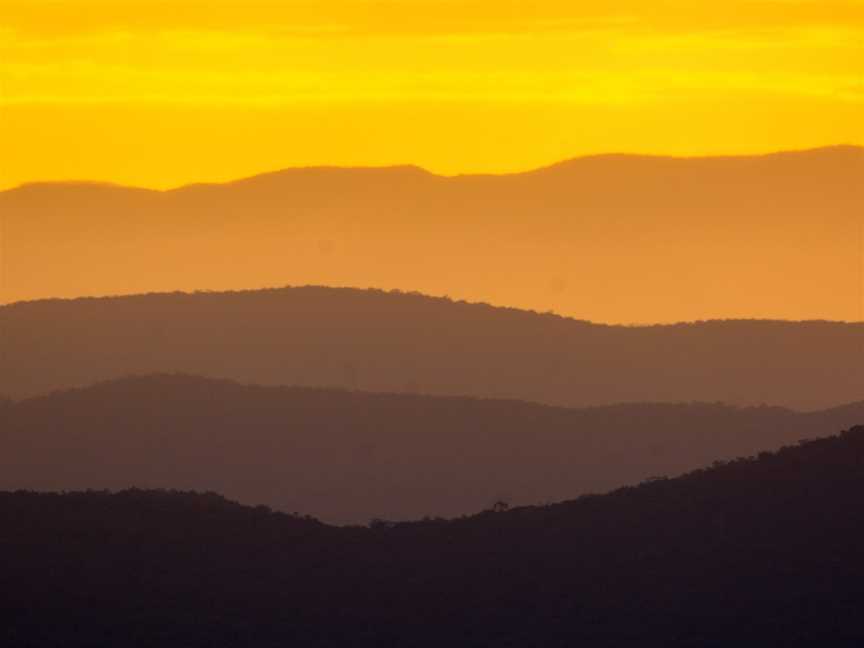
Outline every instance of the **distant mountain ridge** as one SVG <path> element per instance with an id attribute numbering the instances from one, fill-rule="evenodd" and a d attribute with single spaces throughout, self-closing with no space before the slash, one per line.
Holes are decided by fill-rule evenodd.
<path id="1" fill-rule="evenodd" d="M 199 189 L 251 184 L 294 174 L 320 173 L 401 174 L 442 179 L 503 178 L 542 174 L 552 170 L 567 170 L 569 167 L 600 162 L 628 161 L 638 163 L 649 161 L 663 161 L 671 164 L 696 162 L 706 164 L 739 161 L 782 160 L 791 162 L 806 157 L 825 157 L 830 158 L 846 156 L 856 161 L 860 157 L 864 147 L 854 145 L 840 144 L 807 149 L 771 152 L 759 154 L 701 155 L 688 156 L 616 152 L 584 155 L 566 159 L 532 169 L 507 173 L 471 173 L 439 174 L 415 164 L 400 164 L 376 166 L 357 166 L 317 165 L 289 167 L 268 171 L 223 182 L 196 182 L 165 189 L 159 189 L 94 180 L 53 180 L 28 182 L 13 188 L 0 191 L 0 193 L 25 191 L 38 188 L 80 186 L 90 188 L 104 188 L 164 194 L 182 192 Z"/>
<path id="2" fill-rule="evenodd" d="M 860 619 L 864 532 L 864 427 L 843 434 L 721 464 L 674 479 L 656 480 L 601 496 L 586 497 L 556 505 L 484 512 L 464 519 L 397 524 L 376 523 L 369 528 L 332 528 L 311 520 L 238 505 L 213 494 L 142 491 L 45 494 L 0 492 L 0 545 L 8 559 L 0 567 L 0 638 L 6 646 L 81 648 L 120 641 L 131 648 L 224 646 L 264 648 L 292 645 L 311 647 L 472 646 L 480 648 L 588 646 L 666 648 L 717 646 L 810 648 L 817 646 L 852 648 L 864 640 Z"/>
<path id="3" fill-rule="evenodd" d="M 559 501 L 587 493 L 599 493 L 661 475 L 672 476 L 722 460 L 751 455 L 864 422 L 864 402 L 820 412 L 800 413 L 776 407 L 735 408 L 718 404 L 633 404 L 581 409 L 556 408 L 517 401 L 370 393 L 341 390 L 252 386 L 179 375 L 128 378 L 0 406 L 0 489 L 68 490 L 142 488 L 170 488 L 220 492 L 248 504 L 265 504 L 283 511 L 297 511 L 337 523 L 367 523 L 371 518 L 416 519 L 427 516 L 451 517 L 475 513 L 500 500 L 515 506 Z"/>
<path id="4" fill-rule="evenodd" d="M 857 243 L 860 209 L 864 201 L 864 148 L 833 147 L 806 152 L 715 158 L 672 158 L 612 155 L 583 158 L 520 174 L 439 177 L 416 167 L 292 169 L 221 184 L 193 185 L 163 192 L 92 184 L 41 184 L 0 192 L 0 206 L 8 236 L 4 301 L 11 302 L 43 298 L 205 289 L 223 290 L 310 284 L 409 290 L 544 311 L 551 310 L 583 319 L 617 323 L 685 321 L 722 318 L 857 319 Z"/>
<path id="5" fill-rule="evenodd" d="M 861 361 L 864 325 L 823 322 L 728 321 L 644 327 L 599 325 L 557 316 L 403 293 L 317 287 L 297 287 L 232 293 L 158 294 L 110 298 L 29 302 L 0 307 L 0 355 L 5 363 L 0 375 L 0 394 L 19 398 L 133 374 L 182 373 L 261 384 L 348 388 L 379 392 L 401 392 L 507 398 L 576 407 L 627 402 L 723 402 L 740 405 L 765 404 L 801 409 L 823 409 L 864 398 L 864 365 Z"/>

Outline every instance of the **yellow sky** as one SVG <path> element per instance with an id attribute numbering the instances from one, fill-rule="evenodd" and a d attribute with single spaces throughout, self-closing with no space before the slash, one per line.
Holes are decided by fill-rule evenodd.
<path id="1" fill-rule="evenodd" d="M 0 188 L 44 179 L 93 179 L 162 188 L 202 180 L 226 180 L 287 166 L 415 163 L 441 173 L 521 170 L 582 154 L 613 151 L 683 154 L 746 153 L 844 143 L 864 144 L 864 0 L 583 1 L 577 0 L 325 0 L 272 2 L 201 0 L 0 0 Z"/>

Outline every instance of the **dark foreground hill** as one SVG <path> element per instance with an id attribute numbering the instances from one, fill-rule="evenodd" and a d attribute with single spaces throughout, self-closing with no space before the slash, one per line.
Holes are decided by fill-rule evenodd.
<path id="1" fill-rule="evenodd" d="M 6 301 L 177 290 L 254 288 L 290 284 L 346 285 L 407 290 L 541 310 L 551 308 L 571 316 L 603 322 L 666 322 L 727 317 L 849 320 L 858 317 L 858 230 L 864 191 L 864 148 L 835 147 L 774 155 L 688 159 L 619 155 L 581 158 L 529 173 L 494 176 L 440 177 L 412 167 L 373 169 L 291 169 L 221 185 L 199 185 L 163 192 L 90 184 L 38 184 L 0 193 L 0 210 L 6 221 Z"/>
<path id="2" fill-rule="evenodd" d="M 334 523 L 367 523 L 371 518 L 402 519 L 470 514 L 501 500 L 520 505 L 559 501 L 585 493 L 602 492 L 659 475 L 672 476 L 722 460 L 773 449 L 806 438 L 822 437 L 864 421 L 864 404 L 805 414 L 774 407 L 740 408 L 708 404 L 637 404 L 573 410 L 512 401 L 383 394 L 300 388 L 257 387 L 184 376 L 155 376 L 125 379 L 23 401 L 0 410 L 0 489 L 73 490 L 92 488 L 116 490 L 130 487 L 217 491 L 246 504 L 265 504 L 283 511 L 301 511 Z"/>
<path id="3" fill-rule="evenodd" d="M 264 384 L 340 387 L 379 392 L 405 392 L 511 398 L 564 406 L 598 405 L 625 402 L 724 402 L 743 405 L 764 403 L 800 409 L 832 407 L 864 398 L 864 325 L 823 322 L 725 321 L 646 327 L 605 326 L 549 315 L 400 293 L 310 287 L 213 294 L 162 294 L 128 297 L 21 303 L 0 308 L 0 395 L 23 397 L 133 374 L 178 372 Z"/>
<path id="4" fill-rule="evenodd" d="M 864 641 L 860 615 L 864 577 L 864 427 L 840 435 L 690 474 L 552 506 L 483 513 L 466 519 L 348 528 L 330 528 L 311 520 L 242 507 L 215 496 L 165 492 L 38 494 L 0 493 L 0 644 L 11 647 L 124 645 L 129 647 L 422 646 L 632 646 L 853 647 Z"/>

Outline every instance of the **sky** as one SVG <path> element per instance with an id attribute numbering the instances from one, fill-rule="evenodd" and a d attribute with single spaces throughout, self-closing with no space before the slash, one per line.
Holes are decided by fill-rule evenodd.
<path id="1" fill-rule="evenodd" d="M 520 171 L 581 155 L 609 152 L 697 155 L 752 153 L 864 142 L 864 0 L 585 1 L 579 0 L 326 0 L 269 2 L 209 0 L 0 0 L 0 189 L 32 181 L 83 179 L 162 188 L 203 181 L 225 181 L 279 168 L 314 165 L 371 166 L 412 163 L 442 174 Z"/>

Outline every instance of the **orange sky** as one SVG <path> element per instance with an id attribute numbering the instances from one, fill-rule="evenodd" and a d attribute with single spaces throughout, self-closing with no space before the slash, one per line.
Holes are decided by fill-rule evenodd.
<path id="1" fill-rule="evenodd" d="M 595 1 L 571 0 L 338 0 L 282 1 L 0 0 L 0 188 L 43 179 L 94 179 L 162 188 L 200 180 L 227 180 L 276 168 L 311 164 L 374 165 L 411 162 L 441 173 L 519 170 L 586 153 L 617 151 L 686 154 L 745 153 L 864 141 L 864 0 Z"/>

